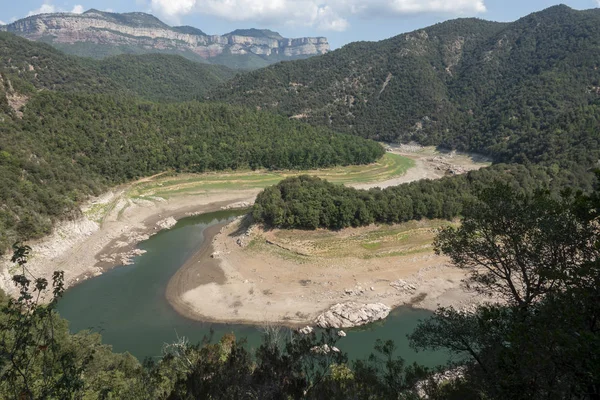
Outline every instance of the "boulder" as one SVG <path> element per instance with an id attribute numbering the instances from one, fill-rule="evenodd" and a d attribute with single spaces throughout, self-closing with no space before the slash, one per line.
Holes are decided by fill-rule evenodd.
<path id="1" fill-rule="evenodd" d="M 389 315 L 391 308 L 382 303 L 368 304 L 364 304 L 353 302 L 337 303 L 324 313 L 318 316 L 315 322 L 320 328 L 346 328 L 364 325 L 386 318 Z"/>
<path id="2" fill-rule="evenodd" d="M 304 335 L 308 335 L 312 333 L 313 332 L 313 328 L 309 326 L 306 326 L 306 327 L 299 329 L 299 333 L 303 334 Z"/>
<path id="3" fill-rule="evenodd" d="M 173 226 L 177 224 L 177 219 L 176 221 L 173 217 L 169 217 L 167 218 L 162 220 L 156 223 L 156 228 L 157 230 L 168 229 L 172 228 Z"/>

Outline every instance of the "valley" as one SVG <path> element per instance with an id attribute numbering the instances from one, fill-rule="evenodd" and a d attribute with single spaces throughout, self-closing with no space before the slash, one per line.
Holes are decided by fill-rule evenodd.
<path id="1" fill-rule="evenodd" d="M 364 166 L 339 167 L 321 170 L 290 172 L 249 171 L 197 174 L 160 174 L 118 187 L 90 201 L 81 207 L 83 217 L 77 220 L 60 223 L 51 236 L 38 241 L 32 241 L 33 252 L 28 269 L 37 276 L 49 278 L 54 270 L 65 270 L 66 287 L 70 287 L 86 279 L 100 275 L 105 271 L 119 265 L 128 264 L 139 252 L 135 250 L 137 244 L 163 229 L 168 229 L 177 220 L 199 214 L 225 209 L 250 207 L 259 191 L 287 177 L 302 174 L 321 176 L 340 184 L 364 187 L 383 186 L 425 178 L 439 178 L 446 174 L 445 168 L 455 165 L 465 171 L 490 165 L 486 162 L 473 162 L 481 158 L 462 155 L 445 155 L 437 152 L 432 148 L 421 148 L 416 152 L 388 152 L 379 162 Z M 10 282 L 9 261 L 5 258 L 3 272 L 3 289 L 11 294 L 14 289 Z M 444 165 L 440 160 L 446 160 Z"/>
<path id="2" fill-rule="evenodd" d="M 224 2 L 236 17 L 223 26 L 222 1 L 205 8 L 198 2 L 148 2 L 124 13 L 48 3 L 30 13 L 18 2 L 20 20 L 3 15 L 0 27 L 0 398 L 15 399 L 345 399 L 487 399 L 492 400 L 597 399 L 600 392 L 600 171 L 600 9 L 579 10 L 558 4 L 507 23 L 460 17 L 425 27 L 415 22 L 411 32 L 395 32 L 403 11 L 388 6 L 385 20 L 368 6 L 342 10 L 340 1 L 293 9 L 284 1 L 246 13 L 233 2 Z M 398 35 L 375 42 L 364 37 L 332 51 L 320 30 L 336 30 L 331 43 L 361 35 L 362 16 L 387 26 Z M 432 17 L 453 2 L 425 1 L 412 22 Z M 229 33 L 210 36 L 197 27 L 178 25 L 206 12 L 216 17 L 202 28 Z M 491 0 L 472 0 L 478 12 L 450 15 L 475 16 L 490 4 L 488 17 L 499 17 Z M 292 40 L 264 27 L 267 23 L 284 28 Z M 259 29 L 236 25 L 252 21 Z"/>

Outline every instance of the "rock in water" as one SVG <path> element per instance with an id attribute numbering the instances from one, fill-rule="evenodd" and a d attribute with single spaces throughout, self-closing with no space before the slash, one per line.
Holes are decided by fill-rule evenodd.
<path id="1" fill-rule="evenodd" d="M 390 314 L 391 308 L 382 303 L 368 304 L 364 304 L 353 302 L 339 303 L 332 306 L 329 310 L 317 317 L 316 324 L 322 328 L 346 328 L 364 325 L 376 321 L 386 318 Z"/>
<path id="2" fill-rule="evenodd" d="M 312 327 L 308 326 L 305 327 L 300 329 L 299 328 L 299 333 L 300 333 L 304 335 L 308 335 L 312 333 L 314 331 Z"/>
<path id="3" fill-rule="evenodd" d="M 169 217 L 167 218 L 162 220 L 158 222 L 157 221 L 156 228 L 159 230 L 172 228 L 173 226 L 177 224 L 177 219 L 176 221 L 173 217 Z"/>

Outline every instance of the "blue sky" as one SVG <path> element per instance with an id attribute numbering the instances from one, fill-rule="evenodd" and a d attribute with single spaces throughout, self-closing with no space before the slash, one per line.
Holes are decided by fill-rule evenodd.
<path id="1" fill-rule="evenodd" d="M 79 12 L 92 8 L 117 12 L 143 11 L 152 13 L 171 25 L 189 25 L 197 27 L 210 34 L 222 34 L 238 28 L 258 27 L 276 30 L 286 37 L 315 36 L 327 36 L 333 48 L 358 40 L 380 40 L 452 18 L 472 16 L 495 21 L 512 21 L 530 13 L 561 3 L 576 9 L 600 8 L 600 0 L 565 0 L 561 1 L 543 0 L 73 0 L 2 0 L 3 4 L 0 10 L 0 22 L 8 23 L 33 13 L 66 11 Z"/>

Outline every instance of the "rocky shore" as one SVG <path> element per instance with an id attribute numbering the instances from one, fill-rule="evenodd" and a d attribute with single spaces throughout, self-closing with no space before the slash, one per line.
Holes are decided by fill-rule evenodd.
<path id="1" fill-rule="evenodd" d="M 259 190 L 240 191 L 227 193 L 221 192 L 178 197 L 167 200 L 163 199 L 141 200 L 128 198 L 127 190 L 132 184 L 116 189 L 90 201 L 81 208 L 83 216 L 76 220 L 61 222 L 51 236 L 28 243 L 33 249 L 27 268 L 30 274 L 37 278 L 47 278 L 50 282 L 54 271 L 65 271 L 65 288 L 73 286 L 87 279 L 95 277 L 114 267 L 131 264 L 135 257 L 145 252 L 137 248 L 137 244 L 164 229 L 169 229 L 175 225 L 179 219 L 194 215 L 238 207 L 240 203 L 251 204 Z M 0 289 L 10 295 L 16 295 L 16 286 L 12 283 L 13 267 L 8 254 L 0 260 Z M 110 209 L 108 213 L 100 219 L 91 212 L 96 209 Z M 48 301 L 49 297 L 41 300 Z"/>
<path id="2" fill-rule="evenodd" d="M 391 308 L 382 303 L 368 304 L 362 304 L 354 302 L 348 302 L 346 303 L 340 303 L 336 304 L 323 314 L 319 315 L 315 321 L 316 325 L 322 328 L 347 328 L 360 326 L 384 319 L 389 315 Z"/>

